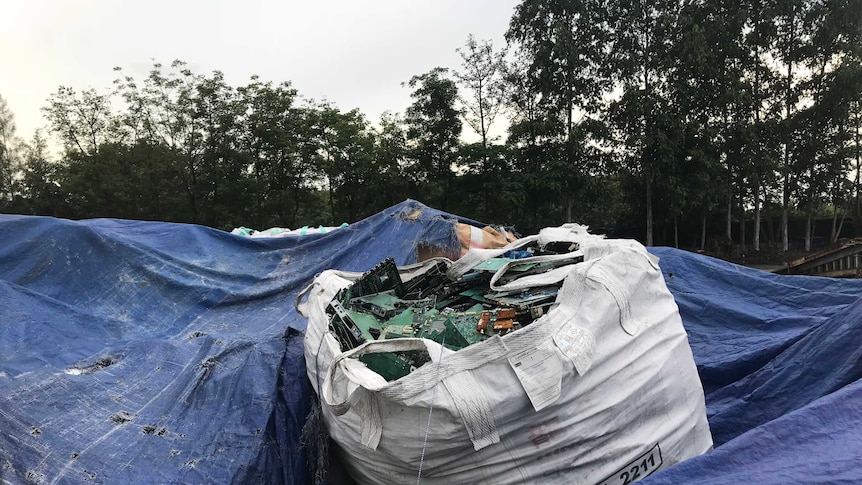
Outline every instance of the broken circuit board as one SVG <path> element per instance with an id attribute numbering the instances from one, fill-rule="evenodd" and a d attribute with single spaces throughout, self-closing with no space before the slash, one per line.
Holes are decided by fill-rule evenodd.
<path id="1" fill-rule="evenodd" d="M 490 288 L 491 277 L 507 264 L 507 272 L 498 281 L 499 285 L 523 276 L 545 272 L 563 265 L 577 263 L 583 259 L 576 255 L 546 261 L 517 258 L 531 252 L 519 251 L 519 254 L 488 259 L 454 281 L 447 277 L 448 261 L 436 260 L 421 274 L 404 282 L 393 258 L 388 258 L 364 274 L 351 285 L 337 293 L 326 309 L 330 322 L 330 330 L 344 352 L 369 341 L 405 338 L 424 338 L 432 340 L 452 350 L 459 350 L 496 335 L 501 336 L 527 325 L 544 315 L 555 302 L 560 284 L 508 291 L 495 291 Z M 388 380 L 399 379 L 430 361 L 426 352 L 411 351 L 403 352 L 367 353 L 357 359 Z"/>

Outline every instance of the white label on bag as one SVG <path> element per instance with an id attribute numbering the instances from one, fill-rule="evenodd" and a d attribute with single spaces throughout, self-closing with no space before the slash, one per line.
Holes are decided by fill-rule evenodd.
<path id="1" fill-rule="evenodd" d="M 654 447 L 625 466 L 601 482 L 600 485 L 627 485 L 640 480 L 651 474 L 660 468 L 662 464 L 662 460 L 661 451 L 657 443 Z"/>
<path id="2" fill-rule="evenodd" d="M 510 363 L 536 411 L 540 410 L 557 401 L 561 394 L 562 364 L 549 340 L 536 348 L 521 352 L 509 358 Z"/>
<path id="3" fill-rule="evenodd" d="M 585 372 L 589 369 L 594 358 L 596 346 L 596 341 L 593 333 L 586 329 L 578 327 L 573 324 L 567 324 L 559 331 L 554 335 L 553 339 L 557 346 L 574 364 L 575 368 L 579 375 L 583 376 Z"/>

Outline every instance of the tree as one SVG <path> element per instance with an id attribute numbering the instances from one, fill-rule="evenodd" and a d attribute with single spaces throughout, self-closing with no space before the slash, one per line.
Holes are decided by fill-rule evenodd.
<path id="1" fill-rule="evenodd" d="M 370 181 L 368 176 L 373 158 L 372 152 L 374 146 L 373 135 L 363 115 L 356 109 L 344 113 L 326 102 L 315 107 L 316 113 L 314 127 L 315 139 L 318 145 L 318 167 L 323 175 L 328 192 L 329 208 L 329 219 L 333 225 L 348 220 L 356 220 L 360 214 L 367 215 L 359 208 L 358 204 L 364 197 L 361 192 L 367 188 L 366 183 Z"/>
<path id="2" fill-rule="evenodd" d="M 13 183 L 13 174 L 16 168 L 16 157 L 17 141 L 15 132 L 16 128 L 13 115 L 4 98 L 0 95 L 0 210 L 11 200 Z"/>
<path id="3" fill-rule="evenodd" d="M 63 217 L 68 217 L 72 215 L 65 204 L 66 194 L 61 185 L 62 170 L 63 166 L 50 160 L 47 141 L 40 130 L 37 130 L 29 144 L 25 145 L 23 165 L 20 179 L 15 182 L 17 199 L 15 208 L 18 212 Z"/>
<path id="4" fill-rule="evenodd" d="M 416 193 L 416 187 L 411 187 L 406 169 L 408 165 L 408 146 L 406 129 L 404 120 L 397 114 L 389 112 L 384 112 L 379 123 L 379 127 L 375 137 L 374 159 L 377 167 L 376 174 L 379 185 L 378 193 L 381 197 L 380 202 L 383 208 L 393 205 Z"/>
<path id="5" fill-rule="evenodd" d="M 812 103 L 800 112 L 803 134 L 800 138 L 800 167 L 806 175 L 807 190 L 802 201 L 807 209 L 806 248 L 811 246 L 811 216 L 819 199 L 824 198 L 832 205 L 833 215 L 831 240 L 836 241 L 840 233 L 839 212 L 843 224 L 845 208 L 850 200 L 851 186 L 849 182 L 851 174 L 852 144 L 854 137 L 851 116 L 862 89 L 852 72 L 859 70 L 859 47 L 862 35 L 862 3 L 851 0 L 815 0 L 811 4 L 804 23 L 811 26 L 810 42 L 806 46 L 805 66 L 810 73 L 807 81 L 802 86 Z"/>
<path id="6" fill-rule="evenodd" d="M 248 192 L 252 199 L 249 207 L 254 207 L 249 216 L 249 222 L 259 227 L 284 226 L 293 227 L 297 222 L 298 215 L 311 188 L 312 180 L 311 173 L 313 162 L 308 155 L 303 157 L 302 144 L 312 145 L 307 110 L 297 105 L 297 91 L 287 82 L 274 85 L 270 82 L 264 83 L 253 77 L 250 83 L 237 89 L 246 114 L 242 119 L 243 124 L 239 140 L 241 147 L 239 151 L 246 157 L 250 176 Z"/>
<path id="7" fill-rule="evenodd" d="M 183 194 L 184 199 L 174 210 L 178 220 L 201 223 L 204 204 L 201 181 L 204 138 L 195 104 L 199 94 L 198 89 L 204 78 L 191 72 L 183 61 L 176 60 L 167 68 L 160 63 L 154 63 L 147 77 L 140 83 L 130 76 L 124 75 L 119 67 L 114 69 L 121 77 L 114 81 L 118 93 L 125 102 L 127 109 L 118 116 L 118 138 L 127 143 L 144 143 L 150 147 L 165 147 L 165 157 L 159 160 L 172 185 L 172 192 Z"/>
<path id="8" fill-rule="evenodd" d="M 508 41 L 517 46 L 526 72 L 523 82 L 529 87 L 525 93 L 534 93 L 539 117 L 546 119 L 541 130 L 544 140 L 542 149 L 550 153 L 548 168 L 558 188 L 556 198 L 563 201 L 566 219 L 572 221 L 575 204 L 584 198 L 591 177 L 595 175 L 596 163 L 593 134 L 600 129 L 597 115 L 607 83 L 602 70 L 607 57 L 606 41 L 607 11 L 602 2 L 595 0 L 576 2 L 561 0 L 526 0 L 516 7 L 506 35 Z M 533 124 L 529 129 L 538 129 L 539 125 Z"/>
<path id="9" fill-rule="evenodd" d="M 827 111 L 834 117 L 838 128 L 835 140 L 838 150 L 834 163 L 839 165 L 832 169 L 833 173 L 843 172 L 833 184 L 837 193 L 842 195 L 833 198 L 833 202 L 846 198 L 857 232 L 857 236 L 861 234 L 859 228 L 862 223 L 862 198 L 860 198 L 860 175 L 862 167 L 862 63 L 858 52 L 849 51 L 845 54 L 832 72 L 827 75 L 826 83 L 828 87 L 822 100 L 822 110 Z M 843 195 L 842 184 L 849 179 L 851 183 L 847 193 Z M 837 232 L 833 230 L 833 239 L 837 239 Z"/>
<path id="10" fill-rule="evenodd" d="M 722 200 L 729 200 L 732 196 L 731 174 L 750 161 L 747 157 L 731 157 L 728 151 L 733 135 L 740 132 L 737 123 L 745 123 L 748 107 L 745 103 L 743 61 L 746 55 L 743 32 L 747 14 L 744 4 L 737 2 L 716 2 L 704 0 L 682 2 L 677 21 L 671 24 L 671 42 L 668 53 L 673 62 L 668 70 L 668 82 L 669 98 L 677 110 L 683 132 L 683 138 L 671 178 L 674 182 L 668 190 L 684 195 L 685 199 L 671 204 L 680 215 L 687 210 L 700 213 L 701 221 L 700 248 L 706 247 L 708 214 L 714 211 Z M 725 237 L 730 240 L 729 218 Z M 740 155 L 746 152 L 740 148 Z"/>
<path id="11" fill-rule="evenodd" d="M 239 155 L 235 141 L 239 138 L 241 118 L 245 114 L 244 107 L 238 97 L 235 89 L 225 82 L 223 73 L 215 71 L 208 77 L 202 77 L 196 85 L 196 94 L 192 104 L 202 143 L 200 162 L 201 169 L 197 189 L 203 203 L 199 210 L 202 223 L 215 227 L 228 228 L 243 224 L 235 207 L 242 207 L 250 202 L 244 197 L 244 183 L 247 173 L 244 159 Z"/>
<path id="12" fill-rule="evenodd" d="M 783 78 L 776 93 L 781 98 L 784 109 L 783 118 L 781 126 L 783 151 L 782 162 L 780 171 L 782 179 L 782 208 L 781 223 L 782 249 L 786 252 L 789 248 L 789 237 L 788 224 L 791 196 L 798 178 L 793 166 L 794 142 L 796 138 L 797 122 L 796 116 L 800 98 L 799 85 L 802 74 L 798 70 L 805 61 L 807 43 L 810 37 L 805 20 L 810 3 L 802 0 L 777 0 L 770 6 L 775 29 L 770 51 L 772 58 L 778 62 L 783 72 Z"/>
<path id="13" fill-rule="evenodd" d="M 474 36 L 470 33 L 463 49 L 456 49 L 462 59 L 462 70 L 453 72 L 456 78 L 464 89 L 469 93 L 465 96 L 459 96 L 460 101 L 466 108 L 464 116 L 468 124 L 481 138 L 481 147 L 487 151 L 488 145 L 488 132 L 500 111 L 503 100 L 503 89 L 502 76 L 505 51 L 494 52 L 493 46 L 490 41 L 477 42 Z"/>
<path id="14" fill-rule="evenodd" d="M 553 160 L 557 155 L 558 124 L 546 117 L 542 105 L 542 96 L 538 91 L 529 74 L 530 53 L 518 49 L 512 62 L 508 63 L 504 66 L 504 90 L 506 110 L 510 117 L 506 144 L 512 175 L 517 177 L 519 191 L 523 191 L 524 199 L 518 219 L 519 227 L 525 230 L 529 227 L 539 228 L 550 224 L 554 213 L 555 204 L 561 199 L 562 185 L 561 180 L 550 169 Z"/>
<path id="15" fill-rule="evenodd" d="M 438 194 L 439 207 L 443 210 L 447 210 L 452 189 L 457 151 L 459 146 L 461 129 L 460 112 L 456 107 L 457 95 L 457 87 L 454 82 L 446 77 L 447 69 L 437 67 L 424 74 L 412 77 L 406 85 L 414 90 L 411 94 L 413 102 L 406 110 L 407 133 L 413 165 L 410 170 L 416 183 L 424 186 L 428 190 Z"/>
<path id="16" fill-rule="evenodd" d="M 84 156 L 96 154 L 102 144 L 112 140 L 113 130 L 116 126 L 112 117 L 110 95 L 100 93 L 94 89 L 88 89 L 79 93 L 72 88 L 61 86 L 57 91 L 49 97 L 48 104 L 43 111 L 49 123 L 51 131 L 59 137 L 67 151 L 76 151 Z"/>
<path id="17" fill-rule="evenodd" d="M 661 157 L 663 150 L 657 143 L 664 128 L 654 123 L 652 113 L 664 110 L 667 105 L 667 77 L 672 61 L 669 55 L 672 29 L 678 15 L 679 2 L 665 1 L 653 2 L 612 0 L 608 8 L 610 13 L 611 43 L 608 47 L 610 54 L 610 71 L 624 93 L 617 104 L 617 131 L 626 133 L 624 147 L 626 166 L 643 181 L 645 192 L 646 228 L 646 245 L 653 245 L 653 208 L 655 183 L 662 170 L 661 165 L 669 161 Z"/>

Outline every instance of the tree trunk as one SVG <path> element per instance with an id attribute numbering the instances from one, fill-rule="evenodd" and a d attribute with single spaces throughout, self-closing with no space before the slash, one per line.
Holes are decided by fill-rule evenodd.
<path id="1" fill-rule="evenodd" d="M 650 135 L 651 105 L 651 89 L 649 73 L 650 71 L 648 45 L 645 43 L 641 52 L 642 56 L 644 83 L 644 93 L 647 103 L 647 111 L 644 115 L 644 128 L 643 137 L 641 141 L 642 156 L 641 165 L 642 172 L 645 176 L 646 186 L 647 233 L 646 237 L 647 241 L 647 246 L 653 246 L 653 188 L 652 171 L 650 167 L 648 144 L 647 140 Z"/>
<path id="2" fill-rule="evenodd" d="M 704 251 L 706 246 L 707 224 L 707 217 L 706 210 L 703 211 L 702 218 L 701 234 L 700 243 L 700 250 Z"/>
<path id="3" fill-rule="evenodd" d="M 781 226 L 782 250 L 786 252 L 789 248 L 789 220 L 790 179 L 789 148 L 789 139 L 784 148 L 785 152 L 784 157 L 785 161 L 784 170 L 784 175 L 782 195 L 782 203 Z"/>
<path id="4" fill-rule="evenodd" d="M 835 211 L 835 216 L 833 219 L 833 226 L 832 235 L 830 239 L 830 243 L 836 243 L 840 237 L 846 217 L 846 210 L 842 208 L 841 213 L 841 219 L 836 228 L 835 222 L 837 217 L 838 210 L 836 206 Z"/>
<path id="5" fill-rule="evenodd" d="M 745 214 L 744 203 L 742 189 L 743 185 L 740 184 L 741 191 L 739 195 L 739 237 L 740 239 L 739 244 L 739 248 L 741 255 L 744 255 L 747 249 L 746 246 L 746 229 L 745 225 L 746 221 Z"/>
<path id="6" fill-rule="evenodd" d="M 790 157 L 791 150 L 790 148 L 792 137 L 789 129 L 786 135 L 784 147 L 784 173 L 782 203 L 782 217 L 781 221 L 782 241 L 782 249 L 786 252 L 789 248 L 789 232 L 788 221 L 789 211 L 791 166 Z M 790 48 L 789 46 L 786 58 L 788 58 L 785 99 L 785 121 L 789 123 L 792 109 L 792 64 Z"/>
<path id="7" fill-rule="evenodd" d="M 653 224 L 652 201 L 652 190 L 653 192 L 652 182 L 649 176 L 647 176 L 646 181 L 646 246 L 653 246 Z"/>
<path id="8" fill-rule="evenodd" d="M 806 221 L 804 250 L 807 252 L 811 251 L 812 227 L 812 217 L 810 211 L 806 217 Z"/>
<path id="9" fill-rule="evenodd" d="M 732 194 L 729 193 L 727 201 L 726 220 L 726 237 L 727 241 L 732 241 Z"/>
<path id="10" fill-rule="evenodd" d="M 483 152 L 486 165 L 487 165 L 487 134 L 485 122 L 485 113 L 483 99 L 484 92 L 483 89 L 483 84 L 481 78 L 479 80 L 477 97 L 478 101 L 478 106 L 480 122 L 480 127 L 482 142 Z"/>
<path id="11" fill-rule="evenodd" d="M 862 229 L 862 217 L 860 217 L 860 170 L 862 170 L 862 148 L 860 148 L 860 115 L 857 111 L 855 118 L 856 123 L 855 130 L 855 143 L 856 173 L 854 185 L 855 197 L 853 214 L 854 224 L 854 231 L 856 236 L 859 236 L 860 232 Z"/>
<path id="12" fill-rule="evenodd" d="M 445 211 L 449 210 L 448 208 L 451 186 L 452 188 L 452 183 L 453 173 L 449 169 L 445 177 L 444 186 L 441 205 L 442 205 L 441 210 L 445 212 Z"/>
<path id="13" fill-rule="evenodd" d="M 753 251 L 760 251 L 761 215 L 760 192 L 761 188 L 760 177 L 756 175 L 755 179 L 754 202 L 754 206 Z"/>
<path id="14" fill-rule="evenodd" d="M 293 209 L 292 213 L 290 217 L 289 227 L 295 227 L 297 222 L 300 208 L 301 200 L 301 187 L 298 179 L 293 182 L 292 188 L 293 196 Z"/>
<path id="15" fill-rule="evenodd" d="M 678 226 L 678 217 L 675 211 L 673 217 L 674 239 L 674 247 L 678 249 L 679 247 Z"/>
<path id="16" fill-rule="evenodd" d="M 837 219 L 838 209 L 837 205 L 833 205 L 833 213 L 831 229 L 830 238 L 830 243 L 836 242 L 837 238 Z"/>
<path id="17" fill-rule="evenodd" d="M 192 219 L 191 223 L 200 223 L 198 211 L 197 190 L 197 175 L 194 163 L 193 156 L 189 155 L 187 160 L 188 180 L 186 184 L 186 189 L 188 197 L 189 208 L 190 208 Z"/>
<path id="18" fill-rule="evenodd" d="M 335 220 L 334 195 L 334 191 L 332 181 L 332 176 L 327 174 L 328 184 L 328 197 L 329 201 L 330 219 L 334 225 Z"/>

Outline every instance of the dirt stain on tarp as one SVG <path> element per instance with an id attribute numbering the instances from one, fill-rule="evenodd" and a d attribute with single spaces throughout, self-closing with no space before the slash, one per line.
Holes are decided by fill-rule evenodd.
<path id="1" fill-rule="evenodd" d="M 137 415 L 133 413 L 131 413 L 124 411 L 114 414 L 110 415 L 109 419 L 116 424 L 121 425 L 125 424 L 132 421 Z"/>
<path id="2" fill-rule="evenodd" d="M 71 367 L 66 369 L 66 373 L 76 375 L 84 374 L 85 375 L 100 371 L 118 362 L 118 359 L 113 357 L 105 357 L 97 360 L 93 363 L 85 366 Z"/>
<path id="3" fill-rule="evenodd" d="M 142 427 L 142 433 L 146 435 L 151 435 L 155 434 L 156 436 L 163 437 L 167 434 L 167 428 L 163 427 L 160 428 L 156 426 L 152 425 L 146 425 Z"/>
<path id="4" fill-rule="evenodd" d="M 27 273 L 16 280 L 15 283 L 19 285 L 25 286 L 29 283 L 36 281 L 42 274 L 49 270 L 53 263 L 53 255 L 49 255 L 40 259 Z"/>

